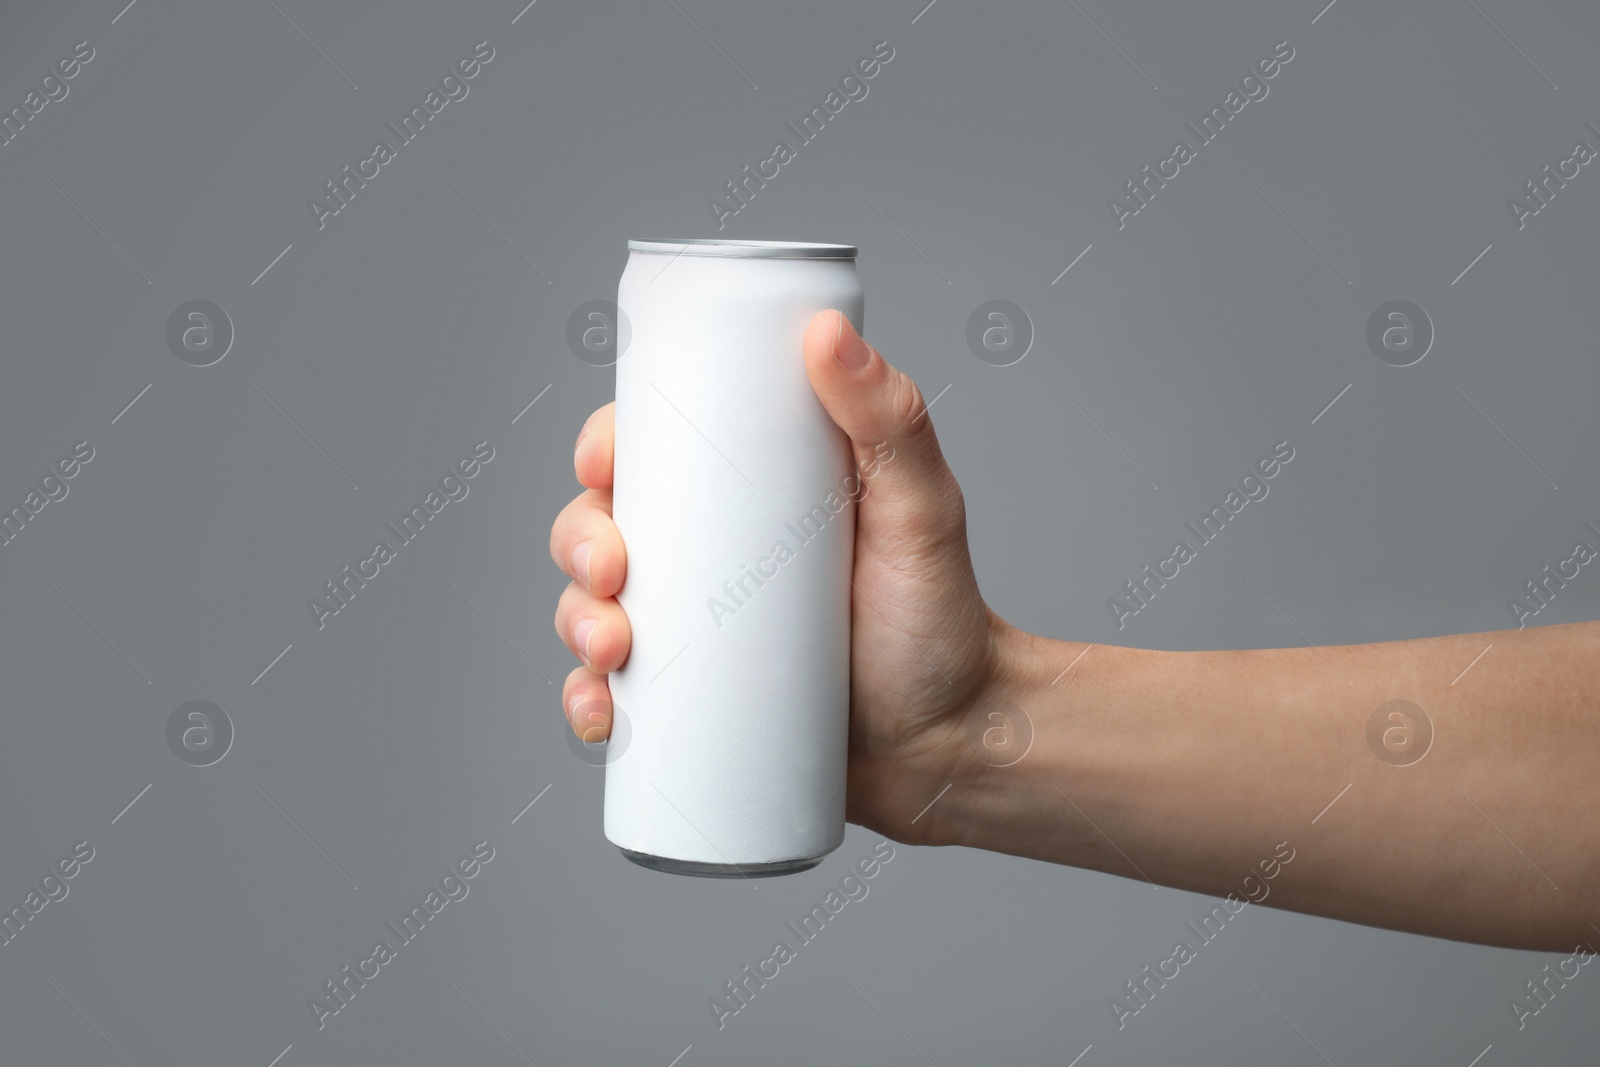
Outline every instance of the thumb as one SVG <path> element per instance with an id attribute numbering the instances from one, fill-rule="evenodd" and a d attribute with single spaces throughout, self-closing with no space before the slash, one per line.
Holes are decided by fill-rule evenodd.
<path id="1" fill-rule="evenodd" d="M 849 436 L 866 491 L 860 520 L 868 536 L 888 535 L 894 540 L 953 541 L 964 550 L 965 530 L 964 507 L 959 488 L 940 450 L 921 391 L 910 377 L 892 366 L 858 334 L 846 316 L 835 309 L 814 315 L 804 335 L 804 359 L 812 388 L 832 419 Z"/>

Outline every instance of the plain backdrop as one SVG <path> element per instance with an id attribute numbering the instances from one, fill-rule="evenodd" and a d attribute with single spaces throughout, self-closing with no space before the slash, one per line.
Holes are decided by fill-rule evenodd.
<path id="1" fill-rule="evenodd" d="M 0 150 L 0 504 L 11 509 L 82 441 L 94 456 L 1 550 L 0 904 L 17 906 L 79 841 L 95 855 L 0 951 L 0 1059 L 7 1063 L 307 1065 L 585 1063 L 1451 1064 L 1592 1063 L 1600 976 L 1586 970 L 1519 1031 L 1509 1002 L 1558 957 L 1473 947 L 1249 907 L 1120 1031 L 1107 1002 L 1216 903 L 1202 896 L 998 855 L 899 846 L 869 888 L 720 1030 L 708 1005 L 879 840 L 859 829 L 815 872 L 759 884 L 676 879 L 627 864 L 600 833 L 602 773 L 573 754 L 557 702 L 570 659 L 549 622 L 563 579 L 546 558 L 548 524 L 573 493 L 571 442 L 614 383 L 568 348 L 568 315 L 614 294 L 629 237 L 717 236 L 857 243 L 871 341 L 920 382 L 968 503 L 973 555 L 985 595 L 1013 623 L 1049 635 L 1168 649 L 1328 644 L 1514 627 L 1510 600 L 1598 524 L 1594 261 L 1600 176 L 1585 166 L 1520 228 L 1508 202 L 1582 140 L 1600 148 L 1595 8 L 1574 2 L 974 3 L 462 2 L 75 0 L 9 6 L 0 18 L 0 111 L 17 107 L 81 40 L 94 55 Z M 1119 631 L 1106 603 L 1282 440 L 1296 458 L 1157 598 Z M 720 230 L 708 204 L 882 42 L 894 58 Z M 309 1004 L 483 840 L 494 858 L 322 1028 Z M 482 441 L 495 458 L 323 626 L 307 606 Z M 1109 205 L 1283 41 L 1294 59 L 1123 226 Z M 321 227 L 310 205 L 481 42 L 494 58 Z M 1435 336 L 1420 363 L 1393 367 L 1367 344 L 1368 318 L 1392 299 L 1421 307 Z M 997 298 L 1021 307 L 1034 337 L 1024 359 L 996 367 L 967 344 L 973 310 Z M 195 299 L 220 307 L 234 336 L 212 366 L 167 339 L 169 318 Z M 1593 618 L 1600 579 L 1584 570 L 1532 622 Z M 1293 845 L 1316 848 L 1309 811 Z"/>

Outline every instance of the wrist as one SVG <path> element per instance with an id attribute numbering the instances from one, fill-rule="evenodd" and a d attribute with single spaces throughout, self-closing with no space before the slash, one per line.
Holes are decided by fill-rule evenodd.
<path id="1" fill-rule="evenodd" d="M 1067 804 L 1054 787 L 1070 775 L 1067 735 L 1075 711 L 1058 698 L 1084 683 L 1089 660 L 1104 650 L 1085 643 L 1053 640 L 1018 629 L 990 611 L 991 657 L 984 681 L 967 704 L 952 743 L 948 762 L 939 768 L 945 780 L 928 785 L 945 790 L 934 810 L 940 816 L 927 830 L 930 844 L 965 846 L 1024 855 L 1037 855 L 1042 844 L 1040 811 L 1056 812 Z"/>
<path id="2" fill-rule="evenodd" d="M 1153 676 L 1173 654 L 1045 638 L 1018 629 L 997 619 L 994 662 L 989 681 L 970 709 L 961 754 L 950 771 L 950 787 L 937 806 L 943 808 L 936 832 L 937 843 L 961 845 L 1141 877 L 1136 866 L 1105 835 L 1117 797 L 1140 773 L 1136 758 L 1140 742 L 1129 734 L 1139 716 L 1140 693 L 1156 683 Z"/>

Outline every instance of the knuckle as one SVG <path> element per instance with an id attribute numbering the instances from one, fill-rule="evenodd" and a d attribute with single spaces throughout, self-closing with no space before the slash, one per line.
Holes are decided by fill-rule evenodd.
<path id="1" fill-rule="evenodd" d="M 553 541 L 551 551 L 552 560 L 563 575 L 575 582 L 578 578 L 573 572 L 571 561 L 571 554 L 567 538 L 562 538 L 559 542 Z M 561 602 L 566 601 L 564 593 Z"/>
<path id="2" fill-rule="evenodd" d="M 931 425 L 931 420 L 927 413 L 927 406 L 921 389 L 911 377 L 903 372 L 897 372 L 898 376 L 892 403 L 892 408 L 898 435 L 904 439 L 913 439 L 925 434 Z"/>
<path id="3" fill-rule="evenodd" d="M 559 596 L 555 616 L 556 625 L 558 630 L 564 629 L 566 622 L 578 605 L 580 596 L 582 592 L 576 581 L 569 583 Z"/>
<path id="4" fill-rule="evenodd" d="M 558 518 L 552 526 L 549 542 L 549 549 L 552 560 L 564 572 L 567 568 L 567 562 L 563 559 L 564 553 L 560 550 L 565 539 L 562 519 Z"/>

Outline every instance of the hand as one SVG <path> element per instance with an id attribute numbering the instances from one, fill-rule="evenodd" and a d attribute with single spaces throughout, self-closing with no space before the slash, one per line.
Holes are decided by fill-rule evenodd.
<path id="1" fill-rule="evenodd" d="M 858 504 L 852 602 L 852 670 L 847 818 L 894 839 L 914 843 L 947 843 L 961 838 L 928 804 L 970 761 L 977 736 L 970 719 L 999 688 L 1005 646 L 1025 638 L 987 608 L 979 593 L 968 553 L 963 496 L 940 451 L 921 391 L 860 338 L 845 316 L 831 309 L 814 316 L 804 335 L 803 354 L 812 388 L 832 418 L 851 440 L 865 488 Z M 585 490 L 560 513 L 552 528 L 551 553 L 558 566 L 574 580 L 560 598 L 554 620 L 557 632 L 583 664 L 564 681 L 563 704 L 574 731 L 592 742 L 609 735 L 611 708 L 606 676 L 627 659 L 632 632 L 616 597 L 626 574 L 626 549 L 611 517 L 614 427 L 614 403 L 591 415 L 575 443 L 575 471 Z"/>
<path id="2" fill-rule="evenodd" d="M 858 502 L 853 583 L 847 818 L 900 842 L 958 844 L 1087 868 L 1219 896 L 1243 892 L 1272 906 L 1420 933 L 1523 948 L 1565 951 L 1592 934 L 1600 871 L 1600 781 L 1593 754 L 1600 750 L 1600 622 L 1366 645 L 1174 653 L 1057 641 L 1017 631 L 984 606 L 970 565 L 962 495 L 938 448 L 921 393 L 830 310 L 808 324 L 802 350 L 811 387 L 850 440 L 865 489 Z M 606 674 L 624 664 L 631 644 L 628 620 L 615 598 L 626 573 L 625 546 L 611 518 L 613 408 L 593 414 L 577 441 L 575 467 L 585 491 L 556 518 L 551 554 L 574 580 L 557 605 L 556 630 L 584 664 L 566 679 L 562 697 L 574 729 L 591 741 L 609 735 L 611 710 Z M 1398 697 L 1417 702 L 1439 724 L 1440 752 L 1402 770 L 1373 750 L 1365 732 L 1373 710 Z M 992 710 L 1020 711 L 1033 733 L 1024 758 L 1000 764 L 984 744 Z M 1500 669 L 1481 668 L 1458 688 L 1450 678 L 1492 646 Z M 1262 892 L 1302 843 L 1303 858 Z M 1065 684 L 1056 684 L 1093 646 L 1094 652 Z"/>

